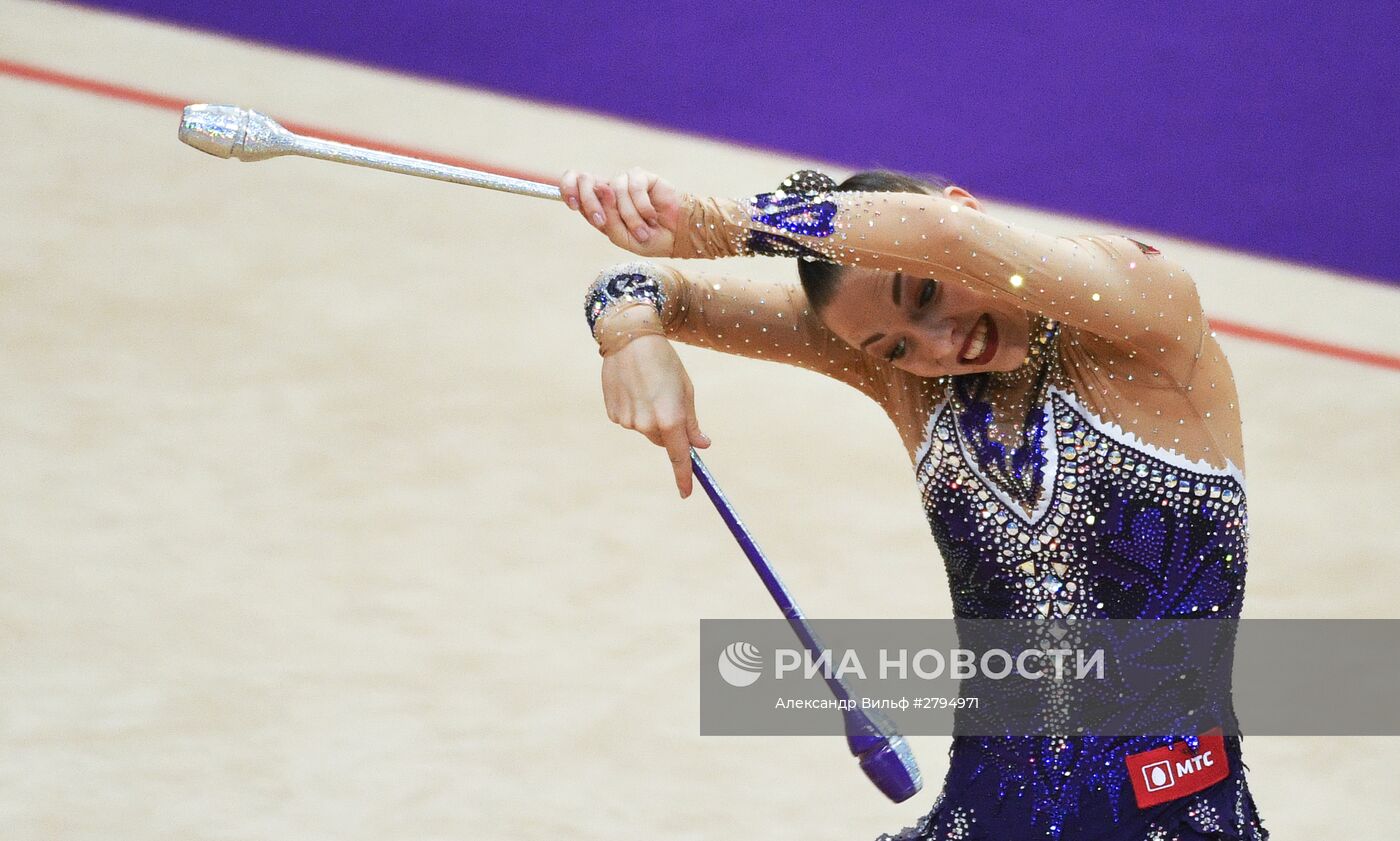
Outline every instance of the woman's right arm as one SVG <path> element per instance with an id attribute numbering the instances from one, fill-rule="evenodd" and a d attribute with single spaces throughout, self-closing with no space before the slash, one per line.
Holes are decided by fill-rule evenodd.
<path id="1" fill-rule="evenodd" d="M 812 310 L 800 286 L 686 272 L 648 262 L 632 262 L 605 269 L 590 286 L 585 296 L 585 313 L 603 359 L 603 391 L 610 419 L 667 449 L 682 497 L 691 491 L 690 446 L 709 446 L 695 418 L 693 386 L 668 339 L 758 359 L 768 359 L 806 368 L 838 379 L 883 402 L 899 370 L 846 344 L 823 325 Z"/>
<path id="2" fill-rule="evenodd" d="M 846 344 L 823 324 L 816 315 L 799 284 L 763 281 L 686 271 L 645 261 L 634 261 L 609 268 L 599 275 L 585 295 L 586 316 L 604 357 L 641 335 L 656 334 L 692 345 L 752 358 L 772 360 L 815 371 L 846 383 L 880 402 L 898 368 Z"/>

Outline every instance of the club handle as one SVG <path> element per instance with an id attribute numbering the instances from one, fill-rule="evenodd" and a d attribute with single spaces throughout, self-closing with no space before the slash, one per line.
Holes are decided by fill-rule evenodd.
<path id="1" fill-rule="evenodd" d="M 809 623 L 793 596 L 771 565 L 753 537 L 723 493 L 712 475 L 695 450 L 691 448 L 690 453 L 693 471 L 702 487 L 748 559 L 767 590 L 803 646 L 814 656 L 820 656 L 826 647 Z M 852 697 L 851 690 L 842 679 L 834 673 L 823 676 L 836 699 L 847 700 Z"/>
<path id="2" fill-rule="evenodd" d="M 562 196 L 557 186 L 373 149 L 302 135 L 294 135 L 289 154 L 470 186 L 558 201 L 562 201 Z"/>

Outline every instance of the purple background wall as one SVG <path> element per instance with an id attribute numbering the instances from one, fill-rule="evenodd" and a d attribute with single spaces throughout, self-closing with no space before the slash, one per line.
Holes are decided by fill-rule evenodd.
<path id="1" fill-rule="evenodd" d="M 1400 1 L 1167 3 L 1035 2 L 1017 8 L 978 2 L 918 2 L 829 4 L 731 1 L 567 4 L 530 0 L 501 4 L 422 0 L 382 3 L 317 0 L 243 0 L 218 3 L 183 0 L 94 0 L 94 5 L 285 46 L 859 166 L 876 165 L 945 175 L 988 196 L 1109 220 L 1126 229 L 1146 228 L 1400 283 Z"/>

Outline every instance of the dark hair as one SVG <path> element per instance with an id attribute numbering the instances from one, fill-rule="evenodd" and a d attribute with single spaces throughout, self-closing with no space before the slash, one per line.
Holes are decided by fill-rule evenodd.
<path id="1" fill-rule="evenodd" d="M 938 194 L 952 183 L 938 176 L 917 177 L 896 172 L 880 170 L 858 172 L 835 187 L 837 192 L 896 192 Z M 798 259 L 799 279 L 809 301 L 815 310 L 823 309 L 833 296 L 843 268 L 838 264 L 817 260 Z"/>

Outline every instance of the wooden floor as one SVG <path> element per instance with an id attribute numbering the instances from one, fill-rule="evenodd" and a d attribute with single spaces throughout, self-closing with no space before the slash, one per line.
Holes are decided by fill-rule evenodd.
<path id="1" fill-rule="evenodd" d="M 606 421 L 598 387 L 598 359 L 581 317 L 581 293 L 598 269 L 624 257 L 557 205 L 308 161 L 220 162 L 177 143 L 177 111 L 123 94 L 130 88 L 180 100 L 242 103 L 296 121 L 535 173 L 645 165 L 696 191 L 735 196 L 775 182 L 801 162 L 594 116 L 67 7 L 0 0 L 0 240 L 0 837 L 8 839 L 508 839 L 723 838 L 864 839 L 914 822 L 935 791 L 895 808 L 879 798 L 834 739 L 698 737 L 698 619 L 773 616 L 773 609 L 702 495 L 677 500 L 663 453 Z M 684 349 L 712 447 L 706 460 L 813 616 L 947 616 L 947 584 L 897 437 L 880 410 L 856 392 L 807 372 Z M 1400 414 L 1400 373 L 1226 334 L 1245 409 L 1252 538 L 1247 617 L 1394 617 L 1400 586 L 1395 420 Z M 1194 271 L 1209 312 L 1221 320 L 1392 354 L 1400 353 L 1396 289 L 1153 236 Z M 1247 738 L 1251 783 L 1275 838 L 1388 839 L 1400 739 Z M 990 198 L 1000 214 L 1066 234 L 1115 228 L 1012 208 Z M 946 739 L 912 739 L 928 779 L 946 769 Z M 85 91 L 17 74 L 20 64 L 115 86 Z M 748 261 L 734 270 L 784 278 L 787 263 Z"/>

